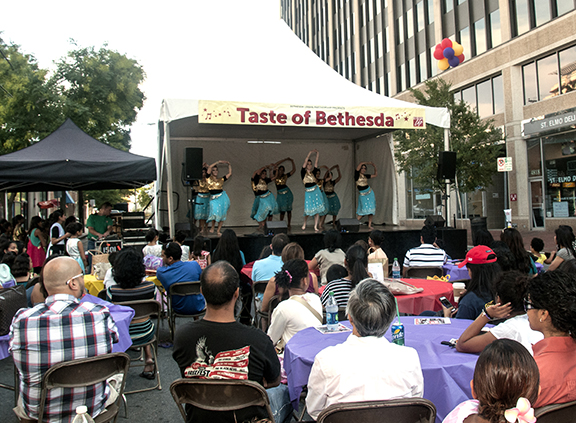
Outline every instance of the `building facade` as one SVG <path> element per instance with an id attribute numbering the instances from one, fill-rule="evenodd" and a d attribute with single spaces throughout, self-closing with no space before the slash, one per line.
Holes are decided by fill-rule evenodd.
<path id="1" fill-rule="evenodd" d="M 576 225 L 576 0 L 281 0 L 282 17 L 300 39 L 322 59 L 343 76 L 366 89 L 402 100 L 413 101 L 408 88 L 419 88 L 424 81 L 439 75 L 451 84 L 456 99 L 461 99 L 475 108 L 480 117 L 493 119 L 495 127 L 501 127 L 506 137 L 502 155 L 512 158 L 512 171 L 496 174 L 492 186 L 464 195 L 451 195 L 451 209 L 459 219 L 486 216 L 489 229 L 504 226 L 504 208 L 512 209 L 512 222 L 522 229 L 554 229 L 560 224 Z M 400 174 L 398 184 L 399 222 L 404 225 L 421 225 L 422 218 L 441 210 L 442 198 L 427 187 L 415 186 L 410 179 Z M 458 67 L 441 72 L 433 55 L 435 47 L 445 37 L 463 44 L 466 60 Z"/>

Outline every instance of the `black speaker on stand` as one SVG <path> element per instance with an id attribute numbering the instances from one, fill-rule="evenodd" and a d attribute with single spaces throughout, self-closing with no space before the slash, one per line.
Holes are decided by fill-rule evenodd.
<path id="1" fill-rule="evenodd" d="M 457 160 L 456 152 L 448 151 L 440 151 L 439 154 L 437 174 L 437 180 L 441 182 L 448 180 L 452 181 L 455 180 L 456 172 L 456 158 Z M 446 205 L 449 200 L 449 194 L 448 189 L 444 194 L 442 198 L 444 201 L 445 219 L 448 220 L 447 209 Z"/>
<path id="2" fill-rule="evenodd" d="M 336 222 L 337 226 L 337 229 L 341 232 L 358 232 L 360 227 L 360 222 L 355 218 L 341 218 Z"/>
<path id="3" fill-rule="evenodd" d="M 266 234 L 271 235 L 275 235 L 280 233 L 284 233 L 286 234 L 288 233 L 287 222 L 285 221 L 266 221 Z"/>

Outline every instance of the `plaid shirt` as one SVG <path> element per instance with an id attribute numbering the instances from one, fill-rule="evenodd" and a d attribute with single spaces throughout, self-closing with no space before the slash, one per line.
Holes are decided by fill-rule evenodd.
<path id="1" fill-rule="evenodd" d="M 20 376 L 20 389 L 25 412 L 29 417 L 37 419 L 41 394 L 41 384 L 43 375 L 53 365 L 70 360 L 95 356 L 112 352 L 112 344 L 118 341 L 117 329 L 108 309 L 103 306 L 85 302 L 81 303 L 75 297 L 65 294 L 57 294 L 47 298 L 45 302 L 32 308 L 22 309 L 17 312 L 12 323 L 10 334 L 10 349 Z M 102 412 L 107 398 L 106 381 L 90 387 L 69 389 L 54 389 L 48 392 L 45 406 L 44 421 L 51 422 L 70 421 L 74 418 L 76 406 L 87 405 L 90 416 L 95 416 Z"/>

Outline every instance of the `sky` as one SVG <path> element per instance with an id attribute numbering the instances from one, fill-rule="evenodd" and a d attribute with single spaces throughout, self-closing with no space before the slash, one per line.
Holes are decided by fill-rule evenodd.
<path id="1" fill-rule="evenodd" d="M 249 31 L 255 22 L 279 18 L 279 0 L 166 0 L 162 2 L 147 2 L 128 0 L 102 0 L 98 2 L 45 0 L 3 2 L 0 23 L 0 36 L 5 42 L 18 44 L 23 52 L 34 56 L 41 68 L 54 69 L 54 63 L 75 47 L 68 40 L 73 39 L 79 47 L 93 46 L 98 49 L 104 45 L 138 61 L 146 73 L 146 79 L 141 87 L 147 99 L 131 129 L 132 143 L 131 153 L 157 158 L 157 124 L 162 98 L 198 98 L 193 85 L 189 83 L 201 68 L 217 66 L 218 58 L 225 56 L 234 57 L 234 52 L 238 50 L 234 43 L 237 32 Z"/>

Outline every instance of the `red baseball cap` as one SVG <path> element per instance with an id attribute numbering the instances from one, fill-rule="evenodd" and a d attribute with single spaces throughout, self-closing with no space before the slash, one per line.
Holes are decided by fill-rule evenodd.
<path id="1" fill-rule="evenodd" d="M 496 255 L 490 247 L 484 245 L 480 245 L 471 249 L 466 255 L 465 260 L 458 264 L 458 267 L 461 268 L 468 264 L 484 264 L 493 263 L 497 261 Z"/>

